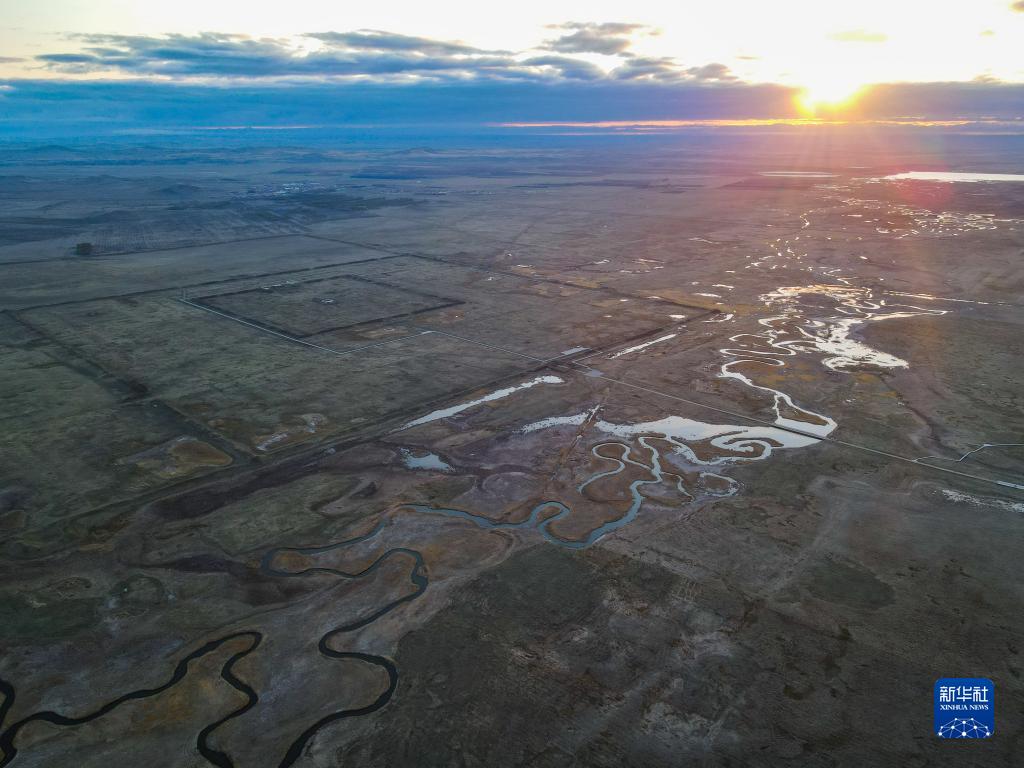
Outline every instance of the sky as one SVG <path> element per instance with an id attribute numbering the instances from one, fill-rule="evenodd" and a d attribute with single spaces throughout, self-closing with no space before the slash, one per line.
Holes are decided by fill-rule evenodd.
<path id="1" fill-rule="evenodd" d="M 0 0 L 0 126 L 43 121 L 60 106 L 72 111 L 53 118 L 166 122 L 173 117 L 161 108 L 175 104 L 178 121 L 222 121 L 216 102 L 226 111 L 237 105 L 249 121 L 328 118 L 333 120 L 384 119 L 528 122 L 795 118 L 892 119 L 1024 118 L 1024 0 L 859 0 L 854 4 L 821 0 L 733 1 L 647 0 L 523 0 L 502 4 L 450 0 L 354 3 L 300 0 L 272 4 L 238 0 L 153 2 L 121 0 Z M 339 111 L 331 96 L 348 98 L 353 109 Z M 117 101 L 129 95 L 138 101 L 133 114 Z M 267 108 L 261 113 L 252 94 L 262 91 Z M 429 109 L 430 94 L 437 95 L 437 109 Z"/>

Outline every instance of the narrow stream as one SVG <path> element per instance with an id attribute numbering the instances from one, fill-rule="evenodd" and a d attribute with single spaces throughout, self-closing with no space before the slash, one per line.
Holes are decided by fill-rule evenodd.
<path id="1" fill-rule="evenodd" d="M 425 592 L 429 583 L 423 557 L 418 551 L 402 547 L 389 549 L 360 571 L 351 572 L 325 567 L 311 567 L 298 571 L 286 571 L 274 566 L 278 554 L 291 552 L 303 555 L 316 555 L 351 546 L 376 537 L 384 527 L 382 522 L 367 534 L 327 545 L 306 547 L 277 547 L 266 552 L 259 563 L 261 571 L 273 577 L 296 578 L 316 574 L 327 574 L 348 580 L 361 580 L 373 574 L 387 561 L 398 556 L 412 560 L 409 580 L 414 589 L 364 616 L 355 618 L 328 631 L 319 640 L 317 646 L 320 655 L 330 659 L 352 659 L 380 668 L 387 674 L 388 684 L 372 703 L 360 707 L 337 710 L 312 723 L 292 741 L 277 768 L 288 768 L 298 760 L 310 739 L 323 727 L 338 720 L 370 714 L 387 705 L 397 688 L 398 670 L 391 660 L 383 656 L 361 652 L 336 650 L 332 644 L 340 637 L 368 626 L 402 605 L 418 598 Z M 15 743 L 19 732 L 33 722 L 44 722 L 63 727 L 72 727 L 97 720 L 129 701 L 154 697 L 172 688 L 187 676 L 193 662 L 217 650 L 227 643 L 244 638 L 249 641 L 246 647 L 230 656 L 221 668 L 220 677 L 233 688 L 246 696 L 246 702 L 203 728 L 196 737 L 196 748 L 200 755 L 217 768 L 234 768 L 235 764 L 229 755 L 211 745 L 210 739 L 220 727 L 256 707 L 261 699 L 252 686 L 234 674 L 234 665 L 258 649 L 264 638 L 264 633 L 256 630 L 240 630 L 207 642 L 181 659 L 165 682 L 155 687 L 135 690 L 114 699 L 83 715 L 71 716 L 47 710 L 33 713 L 5 727 L 6 719 L 15 704 L 16 690 L 10 682 L 0 678 L 0 768 L 11 764 L 20 752 Z"/>

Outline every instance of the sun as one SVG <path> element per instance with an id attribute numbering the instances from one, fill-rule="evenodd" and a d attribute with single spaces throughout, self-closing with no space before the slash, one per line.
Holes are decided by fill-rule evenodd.
<path id="1" fill-rule="evenodd" d="M 846 77 L 838 76 L 824 76 L 820 78 L 805 81 L 797 97 L 798 105 L 803 113 L 813 116 L 822 112 L 833 112 L 849 105 L 855 100 L 864 86 L 863 82 Z"/>

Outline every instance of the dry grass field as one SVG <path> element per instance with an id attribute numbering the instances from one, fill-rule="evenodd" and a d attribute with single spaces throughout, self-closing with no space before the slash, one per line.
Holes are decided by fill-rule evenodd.
<path id="1" fill-rule="evenodd" d="M 78 765 L 405 766 L 933 765 L 945 757 L 929 733 L 931 687 L 937 676 L 984 673 L 998 683 L 1000 737 L 978 746 L 975 765 L 1015 765 L 1021 728 L 1022 536 L 1024 532 L 1024 273 L 1024 185 L 885 181 L 873 149 L 815 179 L 763 175 L 800 166 L 778 155 L 651 146 L 610 157 L 595 151 L 311 152 L 269 149 L 153 169 L 141 157 L 120 167 L 8 164 L 13 201 L 0 220 L 0 766 Z"/>

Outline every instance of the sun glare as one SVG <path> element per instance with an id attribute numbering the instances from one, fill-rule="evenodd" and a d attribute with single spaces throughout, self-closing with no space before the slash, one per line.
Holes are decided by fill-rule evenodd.
<path id="1" fill-rule="evenodd" d="M 817 81 L 805 83 L 797 98 L 800 109 L 806 114 L 813 116 L 822 111 L 835 111 L 851 104 L 865 85 L 861 82 L 841 77 L 824 77 Z"/>

